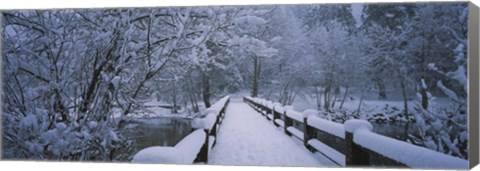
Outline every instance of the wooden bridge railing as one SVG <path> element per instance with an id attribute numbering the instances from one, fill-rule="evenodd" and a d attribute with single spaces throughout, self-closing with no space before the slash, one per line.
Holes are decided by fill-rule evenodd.
<path id="1" fill-rule="evenodd" d="M 332 161 L 341 166 L 385 166 L 404 167 L 421 168 L 464 169 L 468 168 L 468 161 L 418 146 L 377 134 L 372 132 L 373 127 L 368 121 L 362 120 L 349 120 L 342 124 L 326 120 L 316 116 L 317 111 L 313 110 L 306 110 L 302 113 L 294 111 L 292 107 L 286 106 L 266 100 L 258 98 L 244 97 L 244 101 L 257 111 L 268 119 L 272 121 L 275 126 L 284 128 L 284 131 L 287 135 L 294 136 L 303 141 L 305 147 L 313 152 L 316 151 L 321 153 Z"/>
<path id="2" fill-rule="evenodd" d="M 215 145 L 217 133 L 225 115 L 226 109 L 230 101 L 230 96 L 225 96 L 214 104 L 209 108 L 205 110 L 205 114 L 202 117 L 196 118 L 192 121 L 192 132 L 173 147 L 150 147 L 142 150 L 134 155 L 132 162 L 139 163 L 154 163 L 177 164 L 208 163 L 208 156 L 210 151 L 213 147 Z"/>

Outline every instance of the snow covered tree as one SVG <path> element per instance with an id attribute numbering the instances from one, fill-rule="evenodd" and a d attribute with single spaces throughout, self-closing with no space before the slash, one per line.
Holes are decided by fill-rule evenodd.
<path id="1" fill-rule="evenodd" d="M 419 20 L 422 22 L 427 22 L 427 16 L 433 16 L 438 20 L 430 21 L 432 25 L 440 26 L 432 30 L 437 35 L 432 35 L 437 43 L 447 48 L 439 48 L 440 54 L 445 55 L 435 61 L 446 61 L 442 63 L 431 61 L 427 65 L 427 70 L 439 76 L 431 79 L 436 79 L 436 87 L 453 102 L 449 105 L 440 108 L 432 108 L 437 103 L 431 92 L 422 93 L 422 90 L 418 95 L 420 100 L 415 108 L 417 112 L 415 116 L 419 127 L 419 131 L 417 136 L 412 135 L 412 142 L 445 153 L 463 158 L 468 158 L 468 152 L 467 144 L 468 140 L 467 125 L 467 114 L 466 103 L 468 88 L 466 67 L 466 25 L 466 15 L 468 8 L 466 4 L 456 5 L 444 4 L 442 5 L 425 5 L 423 8 L 423 18 Z M 422 89 L 426 89 L 427 85 L 422 78 Z M 424 101 L 426 98 L 431 106 L 425 106 Z"/>
<path id="2" fill-rule="evenodd" d="M 229 42 L 229 46 L 231 46 L 233 50 L 229 53 L 234 53 L 242 58 L 246 58 L 251 60 L 251 65 L 250 65 L 252 69 L 250 79 L 251 77 L 251 96 L 254 97 L 258 96 L 262 70 L 262 64 L 263 58 L 269 58 L 274 56 L 278 51 L 270 46 L 268 42 L 264 41 L 264 38 L 268 36 L 266 34 L 268 21 L 260 16 L 264 14 L 270 10 L 247 9 L 247 10 L 240 11 L 239 17 L 235 18 L 234 22 L 235 28 L 233 38 Z"/>
<path id="3" fill-rule="evenodd" d="M 264 91 L 264 96 L 278 100 L 281 103 L 285 105 L 291 105 L 302 89 L 306 84 L 306 73 L 308 73 L 309 67 L 305 67 L 310 56 L 307 53 L 310 47 L 300 19 L 293 13 L 293 9 L 285 6 L 282 6 L 271 9 L 273 10 L 264 16 L 269 20 L 264 36 L 268 43 L 272 45 L 272 47 L 278 50 L 275 57 L 275 60 L 265 60 L 263 64 L 263 71 L 264 87 L 267 87 Z"/>
<path id="4" fill-rule="evenodd" d="M 4 68 L 4 78 L 5 86 L 8 90 L 3 94 L 4 99 L 19 99 L 17 100 L 6 100 L 3 109 L 5 113 L 3 122 L 4 128 L 5 157 L 70 160 L 74 159 L 95 160 L 115 160 L 122 157 L 114 154 L 121 149 L 128 149 L 129 141 L 119 141 L 122 137 L 115 128 L 111 110 L 113 102 L 111 94 L 115 90 L 111 82 L 113 76 L 111 68 L 119 48 L 118 42 L 120 30 L 111 28 L 122 24 L 121 20 L 115 20 L 119 13 L 112 11 L 106 11 L 95 13 L 90 13 L 87 18 L 82 11 L 64 10 L 51 10 L 49 11 L 14 11 L 4 14 L 6 31 L 3 32 L 4 42 L 3 52 Z M 102 26 L 91 24 L 99 22 L 100 18 L 105 19 Z"/>

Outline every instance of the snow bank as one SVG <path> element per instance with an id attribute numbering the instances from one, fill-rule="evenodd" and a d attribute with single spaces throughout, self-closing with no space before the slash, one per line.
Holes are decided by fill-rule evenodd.
<path id="1" fill-rule="evenodd" d="M 288 117 L 293 119 L 299 122 L 303 123 L 304 119 L 303 118 L 303 114 L 299 112 L 292 110 L 288 110 L 286 113 L 286 114 Z"/>
<path id="2" fill-rule="evenodd" d="M 365 120 L 353 119 L 345 122 L 344 125 L 345 131 L 352 133 L 357 129 L 362 128 L 362 129 L 364 128 L 370 130 L 370 131 L 373 130 L 373 125 L 371 124 L 367 121 Z"/>
<path id="3" fill-rule="evenodd" d="M 313 115 L 310 115 L 307 119 L 307 124 L 322 131 L 326 132 L 330 134 L 334 135 L 343 139 L 345 138 L 345 128 L 343 124 L 341 124 L 326 120 Z"/>
<path id="4" fill-rule="evenodd" d="M 313 139 L 306 142 L 318 151 L 336 163 L 342 166 L 343 166 L 347 165 L 345 163 L 346 159 L 345 155 L 339 152 L 325 144 L 320 141 L 316 139 Z"/>
<path id="5" fill-rule="evenodd" d="M 299 130 L 294 127 L 288 127 L 287 130 L 288 131 L 292 134 L 298 138 L 302 140 L 304 139 L 304 134 L 303 132 Z"/>
<path id="6" fill-rule="evenodd" d="M 175 147 L 150 147 L 146 148 L 135 154 L 131 162 L 136 163 L 151 163 L 174 164 L 192 164 L 195 159 L 201 148 L 205 142 L 206 133 L 203 130 L 199 129 L 190 134 L 179 142 Z"/>
<path id="7" fill-rule="evenodd" d="M 423 147 L 417 146 L 391 138 L 380 135 L 372 132 L 366 129 L 359 129 L 354 132 L 354 142 L 360 145 L 365 148 L 369 149 L 394 160 L 407 165 L 407 166 L 415 168 L 430 168 L 453 169 L 468 169 L 469 165 L 467 160 L 462 159 L 437 152 Z"/>

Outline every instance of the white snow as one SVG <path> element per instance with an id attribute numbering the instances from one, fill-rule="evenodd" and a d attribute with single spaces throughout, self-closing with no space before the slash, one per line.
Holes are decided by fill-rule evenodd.
<path id="1" fill-rule="evenodd" d="M 228 96 L 226 96 L 222 98 L 216 102 L 210 107 L 206 109 L 206 113 L 208 114 L 211 113 L 215 113 L 213 114 L 218 115 L 221 110 L 225 105 L 225 104 L 230 97 Z"/>
<path id="2" fill-rule="evenodd" d="M 467 169 L 469 165 L 467 160 L 462 159 L 444 154 L 431 150 L 427 148 L 417 146 L 404 142 L 380 135 L 372 132 L 366 129 L 357 129 L 354 133 L 354 142 L 366 148 L 376 152 L 394 160 L 398 161 L 405 164 L 410 167 L 417 168 L 424 168 L 459 169 Z"/>
<path id="3" fill-rule="evenodd" d="M 192 128 L 203 129 L 208 129 L 210 130 L 212 128 L 216 121 L 217 116 L 214 114 L 212 113 L 207 115 L 203 118 L 196 118 L 192 120 Z"/>
<path id="4" fill-rule="evenodd" d="M 303 141 L 304 139 L 304 133 L 294 127 L 291 126 L 287 128 L 287 131 L 291 133 L 293 135 Z"/>
<path id="5" fill-rule="evenodd" d="M 353 133 L 354 131 L 358 129 L 362 129 L 373 130 L 373 125 L 371 124 L 367 121 L 365 120 L 353 119 L 345 122 L 344 125 L 345 131 Z"/>
<path id="6" fill-rule="evenodd" d="M 135 155 L 131 162 L 136 163 L 154 163 L 173 164 L 183 164 L 182 161 L 181 156 L 177 155 L 178 151 L 173 147 L 161 147 L 156 146 L 152 147 L 149 147 L 145 149 L 142 150 Z"/>
<path id="7" fill-rule="evenodd" d="M 135 155 L 132 160 L 133 163 L 151 163 L 174 164 L 192 164 L 198 153 L 205 142 L 206 134 L 203 130 L 199 129 L 190 134 L 179 142 L 175 147 L 158 147 L 156 146 L 147 148 L 142 150 Z"/>
<path id="8" fill-rule="evenodd" d="M 444 93 L 450 98 L 456 101 L 458 101 L 459 98 L 458 97 L 456 93 L 443 85 L 442 81 L 438 81 L 437 83 L 437 87 L 439 87 L 443 92 Z"/>
<path id="9" fill-rule="evenodd" d="M 284 121 L 280 119 L 275 119 L 275 123 L 277 123 L 280 127 L 284 127 Z"/>
<path id="10" fill-rule="evenodd" d="M 307 142 L 307 143 L 313 147 L 321 153 L 329 158 L 338 164 L 342 166 L 345 166 L 346 159 L 345 155 L 339 152 L 325 144 L 320 141 L 316 139 L 312 139 Z"/>
<path id="11" fill-rule="evenodd" d="M 282 104 L 277 102 L 275 102 L 274 104 L 273 102 L 274 110 L 280 113 L 284 113 L 285 109 L 284 109 Z"/>
<path id="12" fill-rule="evenodd" d="M 351 6 L 351 13 L 355 21 L 356 26 L 357 28 L 361 26 L 363 23 L 362 19 L 363 9 L 363 4 L 356 3 L 352 3 Z"/>
<path id="13" fill-rule="evenodd" d="M 119 87 L 119 85 L 121 81 L 121 77 L 119 76 L 115 76 L 111 81 L 111 82 L 114 86 L 115 89 L 118 89 Z"/>
<path id="14" fill-rule="evenodd" d="M 422 77 L 421 82 L 421 84 L 423 89 L 427 89 L 427 86 L 424 79 Z"/>
<path id="15" fill-rule="evenodd" d="M 273 115 L 271 114 L 267 114 L 267 116 L 269 119 L 273 119 Z"/>
<path id="16" fill-rule="evenodd" d="M 303 114 L 299 112 L 292 110 L 288 110 L 287 109 L 286 114 L 288 117 L 300 122 L 303 123 L 304 119 L 303 118 Z"/>
<path id="17" fill-rule="evenodd" d="M 109 133 L 109 135 L 112 141 L 117 142 L 121 141 L 120 137 L 119 139 L 116 133 L 112 130 L 110 130 Z"/>
<path id="18" fill-rule="evenodd" d="M 227 110 L 224 122 L 222 125 L 221 130 L 217 136 L 217 143 L 210 153 L 209 164 L 226 165 L 245 165 L 268 166 L 320 166 L 322 165 L 317 158 L 295 139 L 284 134 L 283 129 L 277 128 L 254 110 L 246 104 L 241 102 L 232 100 Z"/>
<path id="19" fill-rule="evenodd" d="M 310 116 L 311 115 L 315 115 L 319 114 L 319 111 L 315 109 L 307 109 L 303 111 L 303 116 L 306 117 Z"/>
<path id="20" fill-rule="evenodd" d="M 21 125 L 25 127 L 30 127 L 34 128 L 38 127 L 38 125 L 37 118 L 32 114 L 28 114 L 27 116 L 22 118 L 20 122 L 20 126 Z"/>
<path id="21" fill-rule="evenodd" d="M 313 115 L 309 116 L 307 119 L 308 126 L 309 125 L 320 130 L 331 134 L 341 138 L 344 139 L 345 137 L 345 129 L 343 124 L 337 123 L 323 119 Z"/>
<path id="22" fill-rule="evenodd" d="M 90 121 L 88 125 L 89 128 L 92 129 L 96 128 L 98 124 L 97 123 L 96 121 Z"/>
<path id="23" fill-rule="evenodd" d="M 206 109 L 205 111 L 206 115 L 202 118 L 197 118 L 193 119 L 191 124 L 192 126 L 192 128 L 203 129 L 207 129 L 211 130 L 213 127 L 216 121 L 217 117 L 220 113 L 221 109 L 225 106 L 225 104 L 230 97 L 229 96 L 225 96 L 212 105 L 211 107 Z"/>
<path id="24" fill-rule="evenodd" d="M 396 15 L 391 13 L 390 13 L 386 13 L 385 16 L 389 18 L 392 18 Z"/>
<path id="25" fill-rule="evenodd" d="M 447 75 L 448 76 L 456 80 L 460 83 L 461 83 L 464 91 L 468 92 L 468 79 L 466 74 L 466 70 L 464 66 L 459 66 L 457 70 L 456 71 L 448 72 Z"/>
<path id="26" fill-rule="evenodd" d="M 266 20 L 262 18 L 255 16 L 241 16 L 243 17 L 239 17 L 234 20 L 234 23 L 238 25 L 242 24 L 253 25 L 262 25 L 266 23 Z"/>

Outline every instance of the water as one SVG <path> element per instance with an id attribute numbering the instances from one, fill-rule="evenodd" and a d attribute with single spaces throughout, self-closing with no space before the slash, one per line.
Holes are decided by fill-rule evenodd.
<path id="1" fill-rule="evenodd" d="M 400 122 L 402 123 L 396 122 L 398 123 L 378 123 L 372 122 L 370 123 L 374 126 L 373 132 L 386 136 L 400 140 L 405 140 L 405 132 L 408 131 L 409 134 L 416 135 L 417 133 L 417 127 L 415 123 L 411 123 L 408 125 L 408 129 L 407 131 L 406 128 L 406 123 Z"/>
<path id="2" fill-rule="evenodd" d="M 179 141 L 185 137 L 191 132 L 191 128 L 190 123 L 191 119 L 179 118 L 149 118 L 147 119 L 137 119 L 127 122 L 123 129 L 126 136 L 134 141 L 134 154 L 145 148 L 153 146 L 175 146 Z"/>

